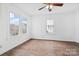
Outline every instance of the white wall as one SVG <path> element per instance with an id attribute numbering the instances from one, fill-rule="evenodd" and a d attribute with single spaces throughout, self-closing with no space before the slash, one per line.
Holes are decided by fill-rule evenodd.
<path id="1" fill-rule="evenodd" d="M 31 37 L 31 17 L 27 14 L 26 14 L 22 11 L 20 10 L 22 9 L 16 8 L 18 7 L 11 5 L 13 4 L 0 4 L 0 8 L 1 6 L 0 11 L 0 46 L 2 46 L 0 49 L 0 54 L 1 54 L 11 49 L 24 42 L 30 39 Z M 9 24 L 10 26 L 9 20 L 10 22 L 9 17 L 9 12 L 11 12 L 12 11 L 16 13 L 16 14 L 24 16 L 28 19 L 27 22 L 28 23 L 27 26 L 27 33 L 23 35 L 21 35 L 21 34 L 16 37 L 11 37 L 9 33 Z"/>
<path id="2" fill-rule="evenodd" d="M 69 41 L 76 41 L 74 40 L 74 36 L 75 30 L 74 32 L 75 28 L 75 23 L 74 23 L 76 18 L 74 17 L 76 17 L 76 13 L 73 11 L 74 12 L 66 13 L 59 14 L 45 15 L 40 15 L 42 16 L 38 15 L 34 17 L 33 16 L 32 25 L 32 32 L 33 36 L 32 34 L 33 38 L 35 38 L 42 39 L 40 38 L 45 39 L 56 40 Z M 48 34 L 46 31 L 46 21 L 47 19 L 51 19 L 54 20 L 55 25 L 54 28 L 54 34 L 52 35 L 53 34 Z"/>
<path id="3" fill-rule="evenodd" d="M 79 8 L 76 12 L 76 17 L 75 28 L 75 36 L 76 42 L 78 42 L 79 44 Z"/>

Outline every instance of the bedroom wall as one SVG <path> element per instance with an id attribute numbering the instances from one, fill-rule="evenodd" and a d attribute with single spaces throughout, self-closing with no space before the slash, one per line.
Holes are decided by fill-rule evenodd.
<path id="1" fill-rule="evenodd" d="M 0 11 L 0 47 L 1 45 L 0 50 L 0 54 L 1 54 L 11 49 L 24 42 L 30 39 L 31 37 L 31 17 L 27 14 L 22 11 L 22 10 L 15 6 L 11 4 L 0 4 L 0 8 L 1 6 Z M 15 37 L 11 37 L 9 34 L 9 20 L 10 22 L 9 17 L 9 12 L 11 12 L 12 11 L 18 14 L 19 15 L 25 16 L 28 20 L 27 21 L 28 25 L 27 26 L 27 33 L 23 35 L 23 33 L 21 36 L 21 34 Z"/>
<path id="2" fill-rule="evenodd" d="M 34 17 L 33 16 L 32 25 L 32 32 L 33 36 L 32 34 L 33 38 L 44 39 L 45 39 L 49 40 L 47 39 L 51 40 L 55 40 L 68 41 L 75 41 L 74 37 L 76 36 L 74 36 L 75 30 L 75 24 L 76 14 L 74 11 L 67 13 L 54 14 L 50 15 L 38 15 Z M 54 20 L 54 25 L 55 23 L 54 30 L 54 34 L 48 34 L 46 31 L 46 21 L 47 19 L 51 19 Z"/>
<path id="3" fill-rule="evenodd" d="M 79 8 L 76 12 L 76 17 L 75 28 L 75 38 L 78 43 L 79 43 Z"/>

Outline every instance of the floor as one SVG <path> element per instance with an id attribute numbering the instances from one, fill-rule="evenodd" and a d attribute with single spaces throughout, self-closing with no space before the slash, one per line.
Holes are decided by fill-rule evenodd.
<path id="1" fill-rule="evenodd" d="M 79 43 L 71 42 L 60 41 L 48 40 L 41 40 L 37 39 L 39 40 L 33 39 L 29 40 L 29 41 L 24 43 L 21 45 L 20 45 L 17 47 L 3 54 L 2 56 L 79 56 Z"/>

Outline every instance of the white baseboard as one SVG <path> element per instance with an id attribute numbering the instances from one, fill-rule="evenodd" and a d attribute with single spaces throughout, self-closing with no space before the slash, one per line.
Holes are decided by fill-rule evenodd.
<path id="1" fill-rule="evenodd" d="M 31 38 L 34 39 L 45 40 L 52 40 L 63 41 L 75 42 L 76 41 L 70 40 L 63 39 L 51 38 Z"/>

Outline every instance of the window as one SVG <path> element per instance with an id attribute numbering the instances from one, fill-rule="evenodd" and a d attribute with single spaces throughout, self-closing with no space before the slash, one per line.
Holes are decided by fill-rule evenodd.
<path id="1" fill-rule="evenodd" d="M 47 20 L 47 32 L 49 33 L 53 33 L 54 24 L 53 20 Z"/>
<path id="2" fill-rule="evenodd" d="M 15 13 L 11 12 L 10 13 L 10 35 L 13 36 L 14 36 L 27 33 L 27 19 L 26 18 L 21 16 L 17 16 Z"/>

